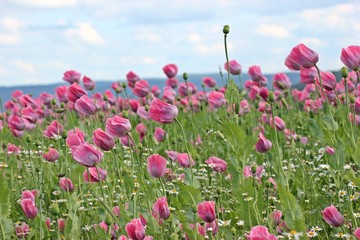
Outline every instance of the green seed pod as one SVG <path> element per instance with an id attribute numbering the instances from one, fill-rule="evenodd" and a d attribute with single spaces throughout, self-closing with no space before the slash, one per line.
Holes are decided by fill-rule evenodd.
<path id="1" fill-rule="evenodd" d="M 33 140 L 31 140 L 31 136 L 30 135 L 26 135 L 25 139 L 27 143 L 29 143 Z"/>
<path id="2" fill-rule="evenodd" d="M 147 105 L 145 105 L 145 110 L 148 111 L 149 110 L 149 106 Z"/>
<path id="3" fill-rule="evenodd" d="M 52 203 L 49 207 L 49 209 L 50 213 L 56 216 L 58 216 L 60 213 L 60 211 L 58 203 Z"/>
<path id="4" fill-rule="evenodd" d="M 122 114 L 123 119 L 124 118 L 128 118 L 128 112 L 127 111 L 123 111 Z"/>
<path id="5" fill-rule="evenodd" d="M 65 139 L 67 138 L 68 133 L 65 129 L 62 133 L 62 138 Z"/>
<path id="6" fill-rule="evenodd" d="M 269 103 L 273 103 L 275 99 L 274 93 L 271 91 L 270 90 L 268 97 L 268 101 Z"/>
<path id="7" fill-rule="evenodd" d="M 186 82 L 188 79 L 188 75 L 185 71 L 183 74 L 183 78 Z"/>
<path id="8" fill-rule="evenodd" d="M 65 108 L 65 103 L 63 102 L 61 102 L 60 105 L 61 108 Z"/>
<path id="9" fill-rule="evenodd" d="M 108 99 L 107 95 L 104 94 L 103 96 L 103 100 L 106 101 L 108 101 Z"/>
<path id="10" fill-rule="evenodd" d="M 56 105 L 56 99 L 52 99 L 51 102 L 52 105 Z"/>
<path id="11" fill-rule="evenodd" d="M 125 89 L 126 89 L 127 86 L 125 82 L 122 83 L 122 88 Z"/>
<path id="12" fill-rule="evenodd" d="M 116 114 L 116 109 L 112 108 L 111 111 L 113 114 Z"/>
<path id="13" fill-rule="evenodd" d="M 98 115 L 100 119 L 103 119 L 104 118 L 104 114 L 101 110 L 99 113 L 98 111 Z"/>
<path id="14" fill-rule="evenodd" d="M 352 104 L 355 103 L 356 98 L 354 97 L 356 96 L 350 95 L 349 94 L 349 99 Z"/>
<path id="15" fill-rule="evenodd" d="M 112 225 L 113 222 L 111 217 L 108 215 L 107 215 L 105 219 L 105 223 L 109 226 Z"/>
<path id="16" fill-rule="evenodd" d="M 346 79 L 348 76 L 348 71 L 347 67 L 343 66 L 341 69 L 341 73 L 342 77 Z"/>
<path id="17" fill-rule="evenodd" d="M 226 34 L 224 35 L 229 34 L 230 29 L 229 25 L 225 25 L 223 28 L 223 33 Z"/>

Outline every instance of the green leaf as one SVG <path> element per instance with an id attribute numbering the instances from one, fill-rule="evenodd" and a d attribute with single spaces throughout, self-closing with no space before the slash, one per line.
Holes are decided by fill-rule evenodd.
<path id="1" fill-rule="evenodd" d="M 7 182 L 4 179 L 0 181 L 0 215 L 2 218 L 6 218 L 9 215 L 10 211 L 9 193 L 9 190 Z"/>
<path id="2" fill-rule="evenodd" d="M 279 186 L 278 191 L 280 199 L 282 213 L 283 213 L 287 226 L 292 230 L 294 230 L 298 232 L 302 232 L 306 237 L 306 232 L 305 219 L 302 210 L 300 206 L 293 195 L 289 192 L 288 192 L 281 186 Z"/>
<path id="3" fill-rule="evenodd" d="M 191 186 L 186 185 L 181 183 L 179 183 L 179 199 L 181 203 L 190 205 L 194 205 L 198 204 L 201 200 L 201 191 Z"/>
<path id="4" fill-rule="evenodd" d="M 356 147 L 358 148 L 355 148 L 353 155 L 352 153 L 352 158 L 353 158 L 355 163 L 359 168 L 360 166 L 360 147 Z M 360 142 L 360 140 L 358 140 L 356 144 L 356 146 L 359 146 Z"/>
<path id="5" fill-rule="evenodd" d="M 263 208 L 263 202 L 264 204 L 263 196 L 262 191 L 263 193 L 263 188 L 261 185 L 257 185 L 257 180 L 252 178 L 248 178 L 243 181 L 240 185 L 234 186 L 233 190 L 234 196 L 238 203 L 236 206 L 237 215 L 240 216 L 243 221 L 244 219 L 244 225 L 248 228 L 260 224 L 259 220 L 260 220 L 261 216 L 260 215 Z"/>
<path id="6" fill-rule="evenodd" d="M 201 187 L 201 185 L 198 179 L 196 178 L 198 177 L 193 176 L 193 179 L 191 176 L 191 169 L 188 169 L 188 168 L 184 170 L 185 174 L 185 181 L 184 179 L 185 184 L 190 185 L 197 189 Z"/>
<path id="7" fill-rule="evenodd" d="M 313 136 L 321 140 L 324 138 L 324 134 L 323 132 L 314 119 L 309 119 L 309 129 Z"/>
<path id="8" fill-rule="evenodd" d="M 6 237 L 4 238 L 6 239 L 11 239 L 11 237 L 13 234 L 15 230 L 14 229 L 14 225 L 13 223 L 10 219 L 6 218 L 2 218 L 0 219 L 3 230 L 4 231 L 3 233 L 1 228 L 0 231 L 0 236 Z"/>
<path id="9" fill-rule="evenodd" d="M 335 151 L 335 157 L 336 169 L 338 170 L 342 170 L 345 164 L 345 159 L 346 153 L 345 155 L 345 150 L 344 146 L 341 141 L 338 141 L 337 144 Z"/>
<path id="10" fill-rule="evenodd" d="M 229 122 L 224 122 L 222 125 L 222 131 L 224 135 L 231 145 L 240 152 L 242 152 L 245 150 L 246 134 L 242 128 L 240 128 L 237 124 Z"/>
<path id="11" fill-rule="evenodd" d="M 357 187 L 360 187 L 360 177 L 355 177 L 356 174 L 352 169 L 351 172 L 346 175 L 346 178 L 350 181 L 354 183 Z"/>
<path id="12" fill-rule="evenodd" d="M 240 102 L 240 97 L 237 85 L 235 84 L 234 80 L 230 79 L 232 80 L 230 80 L 225 93 L 225 97 L 227 101 L 227 102 L 232 104 Z"/>
<path id="13" fill-rule="evenodd" d="M 337 131 L 339 128 L 338 124 L 331 116 L 327 115 L 326 115 L 323 117 L 323 121 L 327 129 L 331 130 L 332 131 Z"/>

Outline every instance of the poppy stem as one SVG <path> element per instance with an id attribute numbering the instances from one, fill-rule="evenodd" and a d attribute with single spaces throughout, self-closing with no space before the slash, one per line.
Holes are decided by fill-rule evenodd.
<path id="1" fill-rule="evenodd" d="M 190 158 L 189 150 L 187 144 L 185 133 L 183 128 L 181 124 L 177 118 L 174 118 L 174 119 L 180 127 L 180 128 L 182 132 L 184 143 L 187 153 L 188 157 L 188 160 L 191 161 Z M 193 170 L 191 162 L 190 162 L 189 166 L 190 164 L 191 176 L 191 183 L 193 186 L 194 181 L 193 180 Z"/>

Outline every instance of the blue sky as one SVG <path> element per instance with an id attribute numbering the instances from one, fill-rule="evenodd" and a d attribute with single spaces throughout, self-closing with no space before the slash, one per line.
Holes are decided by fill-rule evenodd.
<path id="1" fill-rule="evenodd" d="M 73 69 L 96 80 L 113 80 L 124 79 L 127 72 L 132 70 L 144 79 L 152 77 L 164 77 L 162 67 L 168 63 L 178 64 L 179 72 L 198 73 L 215 73 L 225 61 L 222 28 L 227 23 L 230 27 L 228 39 L 230 59 L 236 59 L 242 66 L 245 73 L 251 65 L 260 65 L 264 73 L 272 73 L 288 71 L 283 62 L 292 47 L 302 42 L 319 53 L 320 57 L 319 65 L 321 69 L 334 70 L 342 68 L 340 58 L 341 48 L 360 44 L 360 24 L 358 17 L 360 6 L 356 0 L 304 0 L 300 1 L 280 0 L 254 0 L 250 1 L 236 0 L 175 0 L 169 1 L 159 0 L 0 0 L 0 86 L 39 84 L 61 82 L 63 73 L 67 70 Z"/>

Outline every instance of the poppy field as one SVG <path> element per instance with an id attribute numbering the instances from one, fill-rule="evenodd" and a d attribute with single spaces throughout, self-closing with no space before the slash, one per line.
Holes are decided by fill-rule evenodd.
<path id="1" fill-rule="evenodd" d="M 300 82 L 306 86 L 302 89 L 292 88 L 291 81 L 285 73 L 278 73 L 270 80 L 262 74 L 260 66 L 253 65 L 246 71 L 251 79 L 241 79 L 241 61 L 228 59 L 227 42 L 230 27 L 224 26 L 224 53 L 220 74 L 222 83 L 204 75 L 201 89 L 193 83 L 190 74 L 178 72 L 178 65 L 170 63 L 163 67 L 165 87 L 152 86 L 131 70 L 126 76 L 126 82 L 115 82 L 104 92 L 97 92 L 95 80 L 74 70 L 67 70 L 63 76 L 64 84 L 51 91 L 35 96 L 19 91 L 12 92 L 12 100 L 0 103 L 0 239 L 134 239 L 239 239 L 258 240 L 291 239 L 360 239 L 360 146 L 360 46 L 349 46 L 339 50 L 339 58 L 343 64 L 340 78 L 329 71 L 319 69 L 317 64 L 321 59 L 317 52 L 300 43 L 292 48 L 284 62 L 288 69 L 300 72 Z"/>

